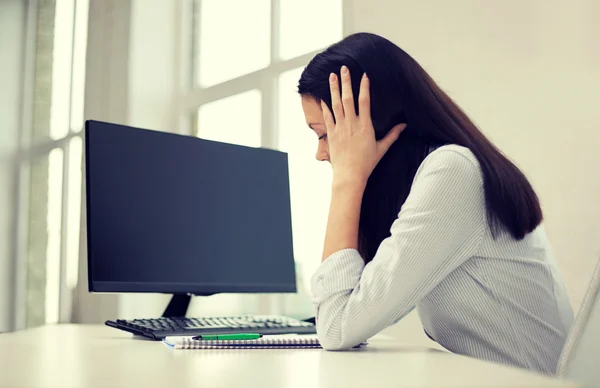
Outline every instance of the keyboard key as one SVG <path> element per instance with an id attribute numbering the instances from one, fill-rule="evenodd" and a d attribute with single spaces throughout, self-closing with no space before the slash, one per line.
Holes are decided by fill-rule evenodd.
<path id="1" fill-rule="evenodd" d="M 208 329 L 228 329 L 231 327 L 225 326 L 221 326 L 215 325 L 213 326 L 212 326 Z M 182 327 L 183 331 L 193 331 L 198 330 L 198 327 Z"/>

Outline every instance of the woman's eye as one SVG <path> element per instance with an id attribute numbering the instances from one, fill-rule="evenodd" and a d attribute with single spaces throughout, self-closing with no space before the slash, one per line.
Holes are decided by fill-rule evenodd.
<path id="1" fill-rule="evenodd" d="M 317 139 L 321 140 L 326 140 L 327 138 L 327 134 L 324 134 Z"/>

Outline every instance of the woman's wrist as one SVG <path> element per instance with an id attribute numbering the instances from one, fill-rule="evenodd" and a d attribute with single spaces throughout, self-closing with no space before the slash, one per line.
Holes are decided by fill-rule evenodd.
<path id="1" fill-rule="evenodd" d="M 333 193 L 338 192 L 347 192 L 358 193 L 362 194 L 365 190 L 366 185 L 366 181 L 364 182 L 360 180 L 337 179 L 333 178 L 332 191 Z"/>
<path id="2" fill-rule="evenodd" d="M 340 176 L 334 174 L 330 206 L 323 255 L 323 260 L 332 254 L 342 249 L 351 248 L 357 249 L 358 245 L 358 229 L 362 199 L 366 182 L 354 179 L 340 179 Z"/>
<path id="3" fill-rule="evenodd" d="M 337 191 L 337 190 L 346 191 L 350 191 L 363 193 L 366 186 L 367 179 L 358 179 L 355 177 L 348 177 L 336 176 L 334 173 L 332 185 L 332 190 Z"/>

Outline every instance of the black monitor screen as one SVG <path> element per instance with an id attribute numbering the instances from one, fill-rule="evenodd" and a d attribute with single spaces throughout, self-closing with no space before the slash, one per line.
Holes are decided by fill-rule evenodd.
<path id="1" fill-rule="evenodd" d="M 246 147 L 204 140 L 198 138 L 140 129 L 89 120 L 86 124 L 86 181 L 89 290 L 96 292 L 150 292 L 208 294 L 226 292 L 292 292 L 296 290 L 292 241 L 287 154 L 278 151 Z"/>

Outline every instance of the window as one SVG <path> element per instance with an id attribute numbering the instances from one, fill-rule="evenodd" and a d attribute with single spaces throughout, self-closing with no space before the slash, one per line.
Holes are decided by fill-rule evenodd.
<path id="1" fill-rule="evenodd" d="M 291 0 L 281 0 L 280 5 L 279 30 L 280 34 L 278 39 L 280 59 L 285 60 L 323 48 L 341 39 L 342 35 L 342 0 L 305 0 L 301 1 Z"/>
<path id="2" fill-rule="evenodd" d="M 23 221 L 24 227 L 19 228 L 20 238 L 26 240 L 26 248 L 18 256 L 17 277 L 24 282 L 17 282 L 17 304 L 25 307 L 17 313 L 15 327 L 22 328 L 68 320 L 70 312 L 70 293 L 77 284 L 79 259 L 79 239 L 82 184 L 82 147 L 83 107 L 88 10 L 88 0 L 65 0 L 54 2 L 40 2 L 30 10 L 35 14 L 36 23 L 31 74 L 26 78 L 31 79 L 33 92 L 30 132 L 23 134 L 23 156 L 20 160 L 20 197 L 28 199 L 19 205 L 18 219 Z"/>
<path id="3" fill-rule="evenodd" d="M 234 144 L 256 147 L 260 147 L 261 143 L 261 94 L 259 90 L 254 89 L 249 91 L 241 93 L 202 105 L 198 112 L 198 136 L 208 140 L 219 141 Z"/>
<path id="4" fill-rule="evenodd" d="M 255 0 L 251 1 L 235 0 L 200 0 L 199 5 L 198 48 L 198 65 L 196 75 L 196 79 L 201 87 L 207 87 L 268 67 L 270 60 L 270 16 L 271 0 Z"/>
<path id="5" fill-rule="evenodd" d="M 320 261 L 329 202 L 331 173 L 329 166 L 315 160 L 317 137 L 306 127 L 297 90 L 297 82 L 303 68 L 317 52 L 342 38 L 342 0 L 319 1 L 273 0 L 194 0 L 193 59 L 191 84 L 182 101 L 184 112 L 193 116 L 193 133 L 201 138 L 256 147 L 264 147 L 283 150 L 289 154 L 289 160 L 295 254 L 299 274 L 305 280 L 313 273 Z"/>

